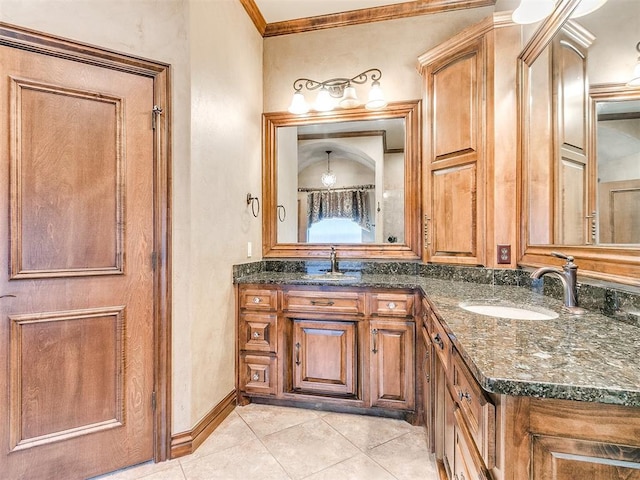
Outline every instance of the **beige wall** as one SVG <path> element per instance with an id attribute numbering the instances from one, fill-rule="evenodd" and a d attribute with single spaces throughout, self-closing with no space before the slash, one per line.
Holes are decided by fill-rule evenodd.
<path id="1" fill-rule="evenodd" d="M 287 110 L 293 93 L 293 82 L 298 78 L 304 77 L 320 81 L 335 77 L 352 77 L 370 68 L 379 68 L 382 72 L 381 86 L 388 100 L 395 101 L 421 99 L 421 77 L 416 68 L 418 56 L 464 28 L 477 22 L 493 13 L 493 6 L 417 17 L 268 38 L 264 39 L 264 108 L 266 112 Z M 307 101 L 315 100 L 315 92 L 307 96 Z M 358 98 L 366 98 L 366 91 L 362 90 Z"/>
<path id="2" fill-rule="evenodd" d="M 122 52 L 171 63 L 173 115 L 173 279 L 173 433 L 189 430 L 234 388 L 234 306 L 231 269 L 233 264 L 247 261 L 247 241 L 254 243 L 254 260 L 261 244 L 261 220 L 252 217 L 246 207 L 246 193 L 260 196 L 260 117 L 262 109 L 262 39 L 237 0 L 0 0 L 0 20 L 6 22 Z"/>

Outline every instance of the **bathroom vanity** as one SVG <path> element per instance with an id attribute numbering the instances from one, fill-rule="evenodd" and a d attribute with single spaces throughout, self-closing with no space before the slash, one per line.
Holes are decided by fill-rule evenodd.
<path id="1" fill-rule="evenodd" d="M 261 272 L 237 278 L 238 318 L 238 402 L 257 402 L 403 418 L 426 427 L 425 455 L 434 451 L 442 478 L 511 480 L 596 478 L 601 479 L 640 479 L 640 369 L 633 359 L 640 358 L 640 332 L 638 328 L 592 312 L 576 317 L 562 312 L 560 302 L 522 287 L 486 285 L 409 275 L 359 275 L 339 280 L 308 279 L 303 273 Z M 548 320 L 516 320 L 477 314 L 459 307 L 470 300 L 557 312 L 559 317 Z"/>

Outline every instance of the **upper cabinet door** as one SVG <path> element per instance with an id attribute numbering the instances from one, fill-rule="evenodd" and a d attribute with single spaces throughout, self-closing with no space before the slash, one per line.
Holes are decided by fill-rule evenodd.
<path id="1" fill-rule="evenodd" d="M 554 133 L 557 140 L 553 169 L 556 175 L 555 208 L 556 213 L 554 243 L 568 245 L 581 245 L 591 243 L 589 235 L 589 209 L 590 197 L 593 193 L 589 188 L 589 165 L 587 151 L 587 120 L 588 98 L 587 63 L 587 49 L 566 35 L 558 35 L 554 40 L 552 49 L 553 81 L 553 103 Z"/>
<path id="2" fill-rule="evenodd" d="M 484 180 L 483 126 L 484 110 L 483 93 L 485 82 L 485 54 L 484 39 L 481 37 L 453 51 L 447 52 L 425 67 L 425 172 L 425 261 L 443 263 L 484 264 Z"/>

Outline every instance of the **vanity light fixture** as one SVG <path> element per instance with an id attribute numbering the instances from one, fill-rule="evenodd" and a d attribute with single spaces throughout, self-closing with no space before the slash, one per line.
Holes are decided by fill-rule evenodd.
<path id="1" fill-rule="evenodd" d="M 357 107 L 361 104 L 358 99 L 354 85 L 361 85 L 371 81 L 371 87 L 368 102 L 364 105 L 368 109 L 379 109 L 385 107 L 387 104 L 380 86 L 380 81 L 382 74 L 379 69 L 369 69 L 351 78 L 334 78 L 320 82 L 312 79 L 300 78 L 293 83 L 295 93 L 288 111 L 294 114 L 305 114 L 311 109 L 302 92 L 305 88 L 310 91 L 319 90 L 313 108 L 318 111 L 331 111 L 337 106 L 347 109 Z"/>
<path id="2" fill-rule="evenodd" d="M 539 22 L 548 16 L 552 12 L 555 7 L 556 0 L 521 0 L 520 4 L 512 14 L 512 19 L 515 23 L 522 24 L 527 24 Z M 590 14 L 602 6 L 608 0 L 582 0 L 574 10 L 570 16 L 572 19 L 581 17 Z"/>
<path id="3" fill-rule="evenodd" d="M 336 174 L 331 171 L 330 166 L 330 154 L 333 152 L 329 150 L 330 151 L 326 151 L 327 155 L 327 171 L 322 173 L 321 177 L 321 181 L 323 185 L 329 189 L 336 184 Z"/>
<path id="4" fill-rule="evenodd" d="M 640 56 L 639 56 L 637 60 L 637 62 L 633 71 L 631 79 L 626 85 L 630 87 L 640 87 Z M 640 55 L 640 43 L 639 41 L 637 45 L 636 44 L 636 49 Z"/>

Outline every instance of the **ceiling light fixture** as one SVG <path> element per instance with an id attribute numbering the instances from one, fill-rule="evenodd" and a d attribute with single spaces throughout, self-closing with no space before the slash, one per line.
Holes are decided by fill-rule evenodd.
<path id="1" fill-rule="evenodd" d="M 330 166 L 330 155 L 333 151 L 326 151 L 327 155 L 327 171 L 322 173 L 321 177 L 321 181 L 323 185 L 329 189 L 336 184 L 336 174 L 331 171 Z"/>
<path id="2" fill-rule="evenodd" d="M 369 69 L 351 78 L 334 78 L 320 82 L 312 79 L 300 78 L 293 83 L 294 93 L 289 112 L 296 114 L 303 114 L 308 112 L 310 108 L 302 92 L 305 88 L 310 91 L 319 90 L 314 106 L 316 111 L 329 111 L 338 106 L 346 109 L 358 107 L 361 103 L 358 99 L 354 85 L 361 85 L 371 81 L 371 87 L 368 101 L 364 106 L 369 109 L 379 109 L 385 107 L 387 104 L 380 86 L 380 81 L 382 74 L 379 69 Z"/>
<path id="3" fill-rule="evenodd" d="M 637 62 L 634 68 L 631 79 L 627 84 L 627 86 L 632 87 L 640 87 L 640 56 L 639 56 L 637 60 Z M 637 45 L 636 44 L 636 49 L 640 55 L 640 43 L 639 41 Z"/>
<path id="4" fill-rule="evenodd" d="M 520 0 L 520 4 L 512 14 L 512 19 L 515 23 L 522 24 L 529 24 L 538 22 L 544 19 L 552 12 L 555 7 L 556 0 Z M 608 0 L 581 0 L 570 16 L 572 19 L 581 17 L 590 14 L 602 6 Z"/>

